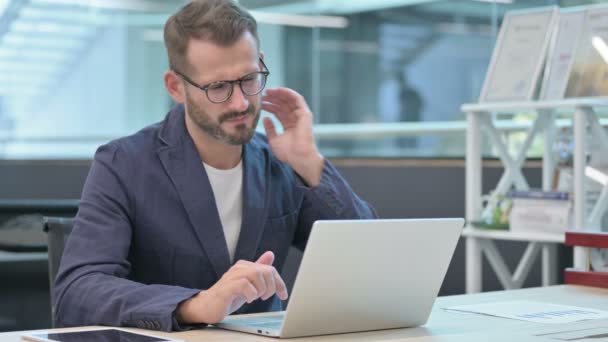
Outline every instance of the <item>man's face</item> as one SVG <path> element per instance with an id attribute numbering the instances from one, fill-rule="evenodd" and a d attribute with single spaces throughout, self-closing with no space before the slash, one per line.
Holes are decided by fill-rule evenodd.
<path id="1" fill-rule="evenodd" d="M 220 103 L 212 103 L 203 91 L 185 82 L 186 113 L 201 131 L 221 142 L 234 145 L 246 144 L 253 136 L 260 116 L 261 106 L 261 94 L 250 96 L 244 95 L 238 84 L 233 84 L 234 88 L 231 96 L 227 101 Z M 194 71 L 189 77 L 195 82 L 203 86 L 213 82 L 239 79 L 252 72 L 263 70 L 259 62 L 259 56 L 256 42 L 251 33 L 247 32 L 234 44 L 227 47 L 219 46 L 211 42 L 198 40 L 191 40 L 189 44 L 187 58 Z"/>
<path id="2" fill-rule="evenodd" d="M 204 132 L 210 136 L 222 142 L 233 145 L 242 145 L 247 143 L 253 137 L 259 118 L 261 109 L 258 103 L 257 107 L 251 102 L 245 111 L 228 111 L 214 115 L 205 111 L 202 104 L 200 106 L 197 101 L 186 91 L 186 111 L 194 123 Z"/>

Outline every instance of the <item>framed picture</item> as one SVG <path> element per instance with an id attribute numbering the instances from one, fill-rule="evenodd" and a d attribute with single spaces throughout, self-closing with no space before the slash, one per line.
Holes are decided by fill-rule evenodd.
<path id="1" fill-rule="evenodd" d="M 587 97 L 608 96 L 608 6 L 602 6 L 600 7 L 591 7 L 586 10 L 585 17 L 585 22 L 576 50 L 572 67 L 569 76 L 565 97 L 571 98 L 575 97 Z"/>
<path id="2" fill-rule="evenodd" d="M 479 102 L 506 101 L 524 101 L 533 99 L 537 87 L 538 79 L 544 63 L 554 27 L 558 16 L 559 10 L 557 6 L 552 6 L 527 10 L 506 12 L 492 56 L 481 93 Z"/>
<path id="3" fill-rule="evenodd" d="M 557 26 L 552 38 L 544 74 L 540 96 L 540 99 L 547 100 L 556 100 L 564 97 L 578 42 L 584 27 L 586 11 L 580 8 L 572 10 L 562 10 L 559 15 Z"/>

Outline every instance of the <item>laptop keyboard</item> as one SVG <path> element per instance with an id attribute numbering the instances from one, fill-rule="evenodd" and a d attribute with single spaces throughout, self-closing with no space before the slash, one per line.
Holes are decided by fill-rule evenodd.
<path id="1" fill-rule="evenodd" d="M 234 324 L 250 326 L 258 328 L 262 328 L 270 330 L 280 330 L 281 326 L 284 319 L 284 314 L 277 314 L 275 315 L 266 316 L 260 317 L 251 317 L 239 319 L 230 319 L 226 321 L 230 323 Z"/>

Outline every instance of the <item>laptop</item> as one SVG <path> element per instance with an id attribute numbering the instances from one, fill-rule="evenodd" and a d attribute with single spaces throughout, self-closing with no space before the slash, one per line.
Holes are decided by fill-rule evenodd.
<path id="1" fill-rule="evenodd" d="M 426 323 L 452 257 L 464 224 L 464 219 L 460 218 L 439 219 L 344 220 L 315 221 L 294 284 L 286 311 L 229 316 L 215 326 L 220 328 L 282 338 L 286 338 L 420 326 Z"/>

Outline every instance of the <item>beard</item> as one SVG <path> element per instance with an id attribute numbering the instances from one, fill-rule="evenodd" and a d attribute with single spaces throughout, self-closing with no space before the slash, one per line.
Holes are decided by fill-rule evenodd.
<path id="1" fill-rule="evenodd" d="M 186 94 L 186 113 L 201 130 L 214 138 L 224 143 L 232 145 L 243 145 L 249 142 L 252 138 L 255 132 L 255 128 L 260 118 L 261 107 L 257 109 L 251 102 L 245 111 L 241 112 L 230 112 L 221 114 L 216 121 Z M 221 127 L 222 122 L 238 117 L 243 115 L 252 115 L 254 118 L 252 126 L 248 127 L 247 123 L 243 123 L 235 126 L 235 133 L 229 133 Z"/>

